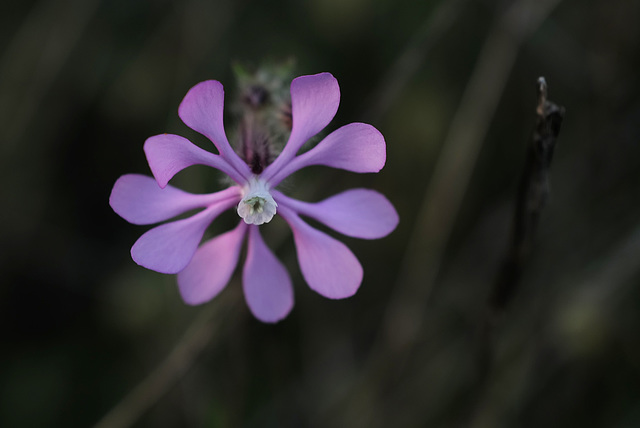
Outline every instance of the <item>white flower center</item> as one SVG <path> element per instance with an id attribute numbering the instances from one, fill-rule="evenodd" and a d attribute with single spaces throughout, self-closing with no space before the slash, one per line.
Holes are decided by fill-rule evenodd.
<path id="1" fill-rule="evenodd" d="M 277 204 L 269 192 L 269 187 L 266 181 L 254 176 L 249 181 L 243 188 L 243 197 L 238 205 L 237 210 L 239 216 L 244 219 L 245 223 L 259 225 L 270 222 L 276 212 Z"/>

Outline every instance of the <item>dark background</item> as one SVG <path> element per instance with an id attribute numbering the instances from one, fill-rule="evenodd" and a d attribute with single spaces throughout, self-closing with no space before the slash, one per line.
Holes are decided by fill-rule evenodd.
<path id="1" fill-rule="evenodd" d="M 454 427 L 640 427 L 640 155 L 639 42 L 640 1 L 632 0 L 519 0 L 415 1 L 401 0 L 155 1 L 41 0 L 4 3 L 0 9 L 0 246 L 0 427 L 83 427 L 95 424 L 145 379 L 162 379 L 119 406 L 133 412 L 106 420 L 103 426 L 282 427 Z M 296 304 L 290 316 L 276 325 L 261 324 L 252 317 L 241 298 L 238 272 L 222 295 L 202 307 L 186 307 L 178 295 L 175 278 L 139 268 L 129 257 L 130 246 L 146 228 L 128 224 L 109 209 L 108 198 L 114 181 L 123 173 L 149 173 L 141 146 L 147 137 L 167 131 L 203 141 L 178 120 L 177 108 L 187 90 L 201 80 L 216 79 L 224 83 L 228 100 L 235 96 L 234 61 L 257 67 L 264 61 L 295 58 L 299 75 L 329 71 L 340 81 L 341 107 L 330 129 L 355 121 L 373 123 L 387 138 L 387 165 L 381 173 L 360 175 L 318 168 L 298 175 L 289 193 L 306 200 L 318 200 L 348 188 L 362 186 L 380 190 L 394 203 L 402 220 L 393 235 L 378 241 L 344 240 L 362 262 L 366 275 L 357 296 L 343 301 L 328 301 L 308 289 L 300 274 L 290 233 L 279 221 L 266 228 L 268 243 L 286 264 L 295 283 Z M 523 277 L 493 333 L 493 363 L 483 381 L 477 365 L 478 331 L 486 319 L 485 305 L 506 248 L 517 186 L 535 119 L 537 77 L 546 76 L 550 99 L 567 108 L 550 175 L 551 191 Z M 216 173 L 196 166 L 177 179 L 192 192 L 219 189 Z M 232 226 L 233 212 L 212 225 L 211 236 Z M 194 351 L 177 354 L 164 373 L 157 368 L 174 349 Z"/>

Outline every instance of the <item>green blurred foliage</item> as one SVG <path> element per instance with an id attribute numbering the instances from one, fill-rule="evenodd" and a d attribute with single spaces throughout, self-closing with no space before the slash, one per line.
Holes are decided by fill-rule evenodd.
<path id="1" fill-rule="evenodd" d="M 394 0 L 156 1 L 38 0 L 3 4 L 0 20 L 0 197 L 4 211 L 0 227 L 0 308 L 3 348 L 0 359 L 0 427 L 92 426 L 162 362 L 204 308 L 183 305 L 173 277 L 145 270 L 130 260 L 129 247 L 146 228 L 130 225 L 112 212 L 107 202 L 113 182 L 124 173 L 149 173 L 141 147 L 147 137 L 164 132 L 184 135 L 205 148 L 210 143 L 178 121 L 177 108 L 187 90 L 202 79 L 217 79 L 225 85 L 228 103 L 238 94 L 232 64 L 258 67 L 264 62 L 295 58 L 298 75 L 329 71 L 340 81 L 342 103 L 330 129 L 355 121 L 371 122 L 386 136 L 388 156 L 383 172 L 366 176 L 313 167 L 298 174 L 285 191 L 304 200 L 317 200 L 358 185 L 385 193 L 400 213 L 401 223 L 391 236 L 374 242 L 344 239 L 363 264 L 366 276 L 357 296 L 343 301 L 328 301 L 307 288 L 297 266 L 293 242 L 284 222 L 277 220 L 265 227 L 265 239 L 289 268 L 295 284 L 296 304 L 289 318 L 276 325 L 264 325 L 252 318 L 243 302 L 230 316 L 213 319 L 220 327 L 185 373 L 142 416 L 134 426 L 287 427 L 406 427 L 470 425 L 480 427 L 640 427 L 640 262 L 640 117 L 639 86 L 640 3 L 636 0 L 564 0 L 522 42 L 501 87 L 486 87 L 500 99 L 487 127 L 460 210 L 455 213 L 433 289 L 420 305 L 424 317 L 409 348 L 387 349 L 384 337 L 389 305 L 397 287 L 421 287 L 424 278 L 409 278 L 407 285 L 398 284 L 408 246 L 420 223 L 419 209 L 482 48 L 501 14 L 514 0 L 460 0 L 444 22 L 435 18 L 445 1 Z M 476 332 L 509 235 L 515 193 L 535 115 L 535 81 L 542 74 L 548 81 L 552 100 L 568 109 L 552 167 L 551 193 L 522 282 L 495 333 L 495 364 L 484 390 L 476 392 Z M 196 166 L 176 177 L 176 184 L 197 193 L 221 188 L 218 174 Z M 416 64 L 404 82 L 392 66 L 413 46 Z M 238 220 L 231 213 L 216 220 L 208 235 L 229 229 Z M 398 91 L 384 101 L 382 93 L 399 82 Z M 240 289 L 239 273 L 224 293 Z M 219 298 L 204 306 L 214 306 L 230 301 Z M 435 25 L 444 25 L 441 33 L 428 33 Z"/>

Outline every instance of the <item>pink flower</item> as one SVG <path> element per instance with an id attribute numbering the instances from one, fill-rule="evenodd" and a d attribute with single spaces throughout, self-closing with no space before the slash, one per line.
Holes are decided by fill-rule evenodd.
<path id="1" fill-rule="evenodd" d="M 398 223 L 398 216 L 393 206 L 384 196 L 372 190 L 352 189 L 316 203 L 302 202 L 286 196 L 275 188 L 283 179 L 300 169 L 312 165 L 322 165 L 362 173 L 379 171 L 385 165 L 386 151 L 384 138 L 374 127 L 361 123 L 351 123 L 334 131 L 307 152 L 297 154 L 302 145 L 328 125 L 337 111 L 340 95 L 338 83 L 330 73 L 298 77 L 291 82 L 292 132 L 281 154 L 257 176 L 234 151 L 227 140 L 223 125 L 224 89 L 219 82 L 212 80 L 199 83 L 188 92 L 179 108 L 179 116 L 186 125 L 210 139 L 220 154 L 213 154 L 196 146 L 183 137 L 167 134 L 150 137 L 144 144 L 144 150 L 154 177 L 132 174 L 122 176 L 115 183 L 110 198 L 110 206 L 124 219 L 135 224 L 151 224 L 165 221 L 192 209 L 203 208 L 191 217 L 163 224 L 144 233 L 131 248 L 132 259 L 139 265 L 158 272 L 178 275 L 178 286 L 183 299 L 188 304 L 201 304 L 215 297 L 229 281 L 237 265 L 244 238 L 248 235 L 248 249 L 243 271 L 243 289 L 248 306 L 255 317 L 264 322 L 276 322 L 287 316 L 293 306 L 293 287 L 286 269 L 266 245 L 261 236 L 258 225 L 269 222 L 277 212 L 291 227 L 303 276 L 310 287 L 323 296 L 334 299 L 351 297 L 362 283 L 363 269 L 354 254 L 341 242 L 307 224 L 300 216 L 310 217 L 347 236 L 369 239 L 381 238 L 393 231 Z M 227 174 L 237 184 L 216 193 L 200 195 L 188 193 L 168 185 L 169 180 L 182 169 L 197 164 L 210 166 Z M 234 206 L 242 220 L 237 227 L 199 246 L 206 228 L 222 212 Z"/>

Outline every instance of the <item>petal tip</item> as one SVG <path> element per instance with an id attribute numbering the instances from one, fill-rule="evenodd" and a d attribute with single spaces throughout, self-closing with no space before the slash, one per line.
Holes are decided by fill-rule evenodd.
<path id="1" fill-rule="evenodd" d="M 250 306 L 249 309 L 255 318 L 264 323 L 271 324 L 275 324 L 280 322 L 286 319 L 291 312 L 293 307 L 293 301 L 291 304 L 286 310 L 281 312 L 278 316 L 275 317 L 267 315 L 266 316 L 255 312 Z"/>
<path id="2" fill-rule="evenodd" d="M 206 80 L 201 82 L 200 82 L 190 88 L 180 104 L 178 108 L 178 114 L 179 116 L 187 126 L 190 126 L 188 117 L 190 108 L 194 107 L 192 103 L 200 104 L 199 98 L 211 96 L 213 98 L 224 97 L 224 89 L 222 83 L 216 80 Z"/>
<path id="3" fill-rule="evenodd" d="M 164 274 L 177 274 L 183 270 L 187 266 L 168 266 L 160 264 L 154 263 L 148 259 L 140 248 L 136 246 L 137 242 L 131 249 L 130 253 L 132 258 L 134 262 L 140 266 L 153 271 Z"/>
<path id="4" fill-rule="evenodd" d="M 178 286 L 178 291 L 184 303 L 190 306 L 196 306 L 201 305 L 208 302 L 212 300 L 215 296 L 204 296 L 196 294 L 192 292 L 187 292 L 188 288 L 183 284 L 180 274 L 177 278 Z"/>

